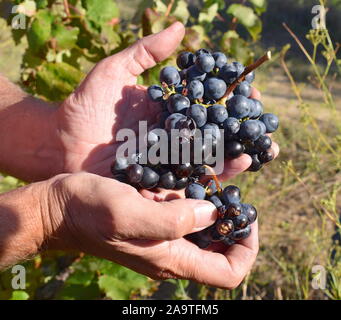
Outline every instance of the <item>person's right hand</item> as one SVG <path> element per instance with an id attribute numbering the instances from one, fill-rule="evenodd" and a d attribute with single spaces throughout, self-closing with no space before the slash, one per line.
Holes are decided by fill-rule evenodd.
<path id="1" fill-rule="evenodd" d="M 250 269 L 256 257 L 258 250 L 258 238 L 257 223 L 253 225 L 252 235 L 247 239 L 219 253 L 200 249 L 182 236 L 202 229 L 214 223 L 216 216 L 216 209 L 210 202 L 190 199 L 179 199 L 158 202 L 145 198 L 132 187 L 114 180 L 87 173 L 79 173 L 71 175 L 60 175 L 48 181 L 47 190 L 41 202 L 43 220 L 48 247 L 58 249 L 75 249 L 116 262 L 155 279 L 180 278 L 189 279 L 217 287 L 228 288 L 234 288 L 240 283 Z"/>

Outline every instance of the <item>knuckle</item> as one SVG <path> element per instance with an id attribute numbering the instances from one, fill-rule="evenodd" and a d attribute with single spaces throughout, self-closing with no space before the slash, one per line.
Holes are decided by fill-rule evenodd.
<path id="1" fill-rule="evenodd" d="M 171 234 L 173 238 L 177 239 L 183 237 L 186 232 L 188 221 L 187 223 L 188 218 L 188 214 L 185 210 L 181 209 L 180 209 L 173 215 L 171 225 L 170 223 L 171 230 Z"/>

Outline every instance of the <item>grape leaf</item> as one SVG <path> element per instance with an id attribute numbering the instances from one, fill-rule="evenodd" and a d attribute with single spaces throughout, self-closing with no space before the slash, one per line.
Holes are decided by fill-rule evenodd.
<path id="1" fill-rule="evenodd" d="M 83 8 L 87 9 L 86 14 L 87 19 L 89 19 L 96 27 L 100 27 L 108 23 L 111 19 L 119 17 L 119 10 L 115 2 L 111 0 L 82 0 Z"/>
<path id="2" fill-rule="evenodd" d="M 29 299 L 29 295 L 25 291 L 19 290 L 15 290 L 17 291 L 13 291 L 10 300 L 27 300 Z"/>
<path id="3" fill-rule="evenodd" d="M 266 0 L 248 0 L 255 6 L 261 8 L 265 7 L 266 4 Z"/>
<path id="4" fill-rule="evenodd" d="M 63 63 L 48 63 L 44 62 L 37 73 L 37 93 L 43 95 L 50 100 L 55 101 L 61 100 L 66 98 L 74 89 L 79 83 L 83 77 L 83 73 L 70 65 Z"/>
<path id="5" fill-rule="evenodd" d="M 214 19 L 218 11 L 218 5 L 216 2 L 209 7 L 203 11 L 200 12 L 199 17 L 199 23 L 211 23 Z"/>
<path id="6" fill-rule="evenodd" d="M 227 13 L 232 15 L 238 19 L 238 21 L 246 27 L 252 27 L 256 24 L 257 18 L 257 17 L 253 10 L 250 8 L 240 4 L 233 4 L 228 7 L 227 12 Z"/>
<path id="7" fill-rule="evenodd" d="M 36 15 L 32 24 L 27 33 L 27 37 L 30 49 L 37 54 L 50 39 L 51 37 L 51 24 L 53 20 L 53 16 L 46 10 L 40 10 Z"/>
<path id="8" fill-rule="evenodd" d="M 65 49 L 72 49 L 77 41 L 79 30 L 76 26 L 75 28 L 67 27 L 64 25 L 60 24 L 56 24 L 55 26 L 54 24 L 52 31 L 52 35 L 56 40 L 56 44 L 58 49 L 60 50 Z"/>

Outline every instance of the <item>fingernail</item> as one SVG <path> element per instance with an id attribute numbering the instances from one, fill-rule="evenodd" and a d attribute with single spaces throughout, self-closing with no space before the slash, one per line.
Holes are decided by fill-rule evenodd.
<path id="1" fill-rule="evenodd" d="M 200 202 L 195 205 L 194 209 L 195 215 L 195 229 L 202 229 L 209 226 L 210 225 L 215 221 L 216 215 L 216 209 L 215 207 L 212 203 L 208 202 Z"/>

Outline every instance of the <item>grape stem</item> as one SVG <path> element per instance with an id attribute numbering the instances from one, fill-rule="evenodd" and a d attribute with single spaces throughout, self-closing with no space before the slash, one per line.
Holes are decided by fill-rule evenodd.
<path id="1" fill-rule="evenodd" d="M 220 187 L 220 183 L 213 168 L 207 165 L 202 165 L 206 168 L 211 172 L 212 177 L 215 182 L 216 186 L 216 188 L 219 194 L 223 193 L 222 192 L 222 188 Z"/>
<path id="2" fill-rule="evenodd" d="M 246 67 L 243 72 L 227 89 L 223 97 L 219 100 L 219 104 L 225 105 L 227 100 L 230 95 L 242 81 L 244 81 L 247 74 L 248 74 L 257 68 L 265 62 L 271 59 L 271 51 L 267 51 L 266 53 L 252 64 Z"/>

